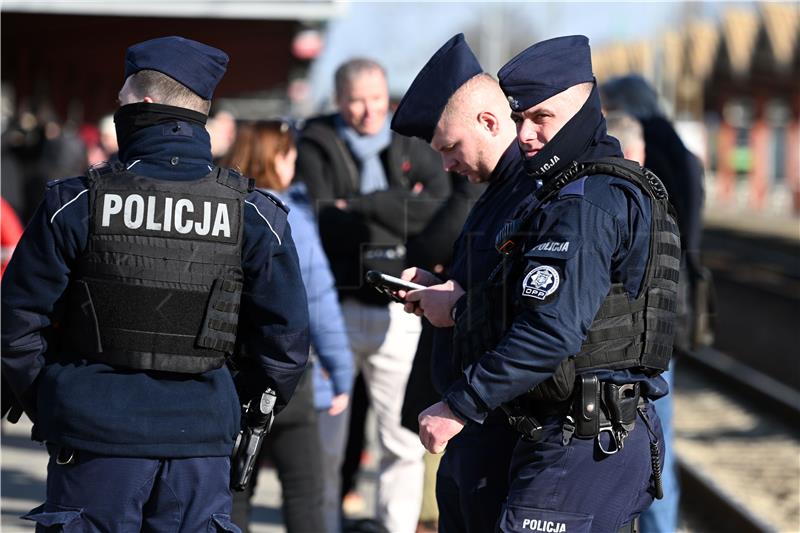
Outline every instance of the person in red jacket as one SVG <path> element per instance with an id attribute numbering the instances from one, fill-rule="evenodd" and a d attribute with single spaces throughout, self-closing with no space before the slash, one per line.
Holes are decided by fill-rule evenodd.
<path id="1" fill-rule="evenodd" d="M 11 205 L 5 199 L 0 197 L 0 276 L 1 278 L 17 244 L 23 232 L 23 227 L 18 216 Z"/>

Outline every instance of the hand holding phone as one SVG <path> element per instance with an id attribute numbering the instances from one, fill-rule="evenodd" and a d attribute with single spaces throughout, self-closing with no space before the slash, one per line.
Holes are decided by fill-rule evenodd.
<path id="1" fill-rule="evenodd" d="M 374 270 L 367 271 L 366 278 L 367 282 L 378 290 L 385 288 L 392 291 L 407 290 L 405 291 L 412 290 L 424 289 L 425 286 L 382 273 Z"/>

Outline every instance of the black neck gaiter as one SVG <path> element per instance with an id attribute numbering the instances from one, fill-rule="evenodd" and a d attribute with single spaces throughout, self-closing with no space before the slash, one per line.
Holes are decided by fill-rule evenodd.
<path id="1" fill-rule="evenodd" d="M 206 124 L 207 116 L 202 113 L 179 107 L 154 103 L 141 102 L 122 106 L 114 113 L 114 120 L 118 143 L 121 149 L 127 145 L 127 141 L 133 133 L 147 127 L 164 123 L 180 121 L 192 123 L 202 126 Z"/>
<path id="2" fill-rule="evenodd" d="M 600 102 L 596 85 L 587 100 L 581 108 L 536 155 L 524 161 L 524 168 L 528 175 L 545 181 L 549 178 L 556 175 L 574 161 L 581 161 L 592 145 L 598 141 L 598 136 L 605 137 L 604 120 L 601 113 Z"/>

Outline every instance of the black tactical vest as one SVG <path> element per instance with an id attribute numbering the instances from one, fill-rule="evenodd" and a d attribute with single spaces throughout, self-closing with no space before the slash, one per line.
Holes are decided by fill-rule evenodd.
<path id="1" fill-rule="evenodd" d="M 550 378 L 529 393 L 534 400 L 561 401 L 571 396 L 576 374 L 605 369 L 612 370 L 635 369 L 653 376 L 667 369 L 672 352 L 680 261 L 680 239 L 674 212 L 662 183 L 653 173 L 635 163 L 617 157 L 574 164 L 552 179 L 536 193 L 539 206 L 552 200 L 565 185 L 585 176 L 604 174 L 626 179 L 641 188 L 651 200 L 652 220 L 650 231 L 650 252 L 640 295 L 631 302 L 621 283 L 613 284 L 594 319 L 579 353 L 565 359 Z M 514 297 L 507 294 L 506 287 L 516 286 L 515 280 L 523 266 L 521 248 L 533 212 L 509 224 L 498 237 L 498 249 L 507 255 L 486 283 L 467 293 L 468 303 L 456 322 L 454 333 L 454 352 L 463 367 L 495 345 L 509 326 L 516 313 Z"/>
<path id="2" fill-rule="evenodd" d="M 90 359 L 125 368 L 195 374 L 221 367 L 234 349 L 243 279 L 241 264 L 244 198 L 252 188 L 252 181 L 225 169 L 217 168 L 201 179 L 188 181 L 163 180 L 139 176 L 122 168 L 91 169 L 88 176 L 90 216 L 88 246 L 74 268 L 67 305 L 67 347 Z"/>

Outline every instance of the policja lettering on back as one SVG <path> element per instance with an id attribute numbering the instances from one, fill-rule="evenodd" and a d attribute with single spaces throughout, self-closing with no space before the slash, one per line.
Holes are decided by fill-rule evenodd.
<path id="1" fill-rule="evenodd" d="M 173 198 L 164 194 L 150 195 L 145 198 L 141 194 L 131 193 L 126 196 L 121 194 L 107 193 L 102 195 L 102 210 L 101 227 L 118 229 L 119 219 L 127 229 L 153 231 L 165 233 L 194 234 L 200 236 L 208 235 L 230 237 L 231 233 L 230 211 L 227 203 L 212 199 Z M 199 214 L 198 221 L 188 215 Z M 197 209 L 195 204 L 203 206 Z"/>
<path id="2" fill-rule="evenodd" d="M 566 524 L 561 522 L 557 522 L 533 519 L 523 519 L 522 529 L 529 529 L 533 531 L 551 533 L 562 533 L 566 532 Z"/>

